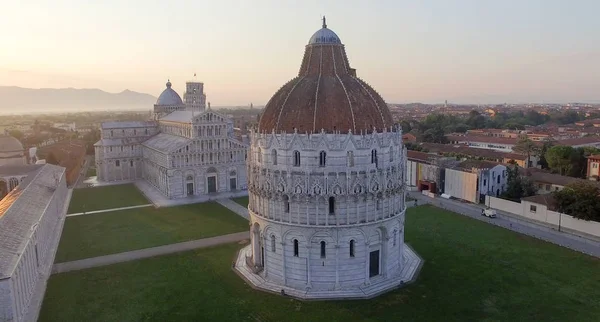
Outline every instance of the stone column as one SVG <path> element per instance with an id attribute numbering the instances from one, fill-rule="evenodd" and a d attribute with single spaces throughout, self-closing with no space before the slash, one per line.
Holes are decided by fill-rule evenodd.
<path id="1" fill-rule="evenodd" d="M 310 241 L 308 239 L 306 248 L 307 254 L 307 259 L 306 264 L 307 262 L 307 287 L 312 287 L 311 280 L 311 267 L 310 263 L 311 249 Z"/>
<path id="2" fill-rule="evenodd" d="M 260 235 L 259 228 L 253 225 L 252 230 L 252 240 L 251 238 L 252 243 L 253 257 L 253 262 L 255 266 L 260 266 L 261 262 L 260 261 L 261 257 L 260 250 Z"/>
<path id="3" fill-rule="evenodd" d="M 284 286 L 287 285 L 286 270 L 286 245 L 285 241 L 282 240 L 281 242 L 282 250 L 281 254 L 282 258 L 282 270 L 283 284 Z"/>
<path id="4" fill-rule="evenodd" d="M 338 289 L 340 288 L 339 279 L 339 250 L 340 246 L 336 240 L 336 244 L 334 245 L 335 249 L 335 284 L 334 289 Z"/>
<path id="5" fill-rule="evenodd" d="M 370 250 L 369 246 L 370 246 L 368 242 L 366 242 L 365 245 L 366 249 L 365 254 L 366 254 L 365 263 L 365 285 L 370 285 L 369 274 L 369 270 L 370 254 Z"/>
<path id="6" fill-rule="evenodd" d="M 265 245 L 269 245 L 268 238 L 269 237 L 265 235 L 264 237 L 263 235 L 263 244 L 262 251 L 264 258 L 264 262 L 262 262 L 262 265 L 264 269 L 264 278 L 266 279 L 268 275 L 268 267 L 266 264 L 267 260 L 267 256 L 268 250 L 265 250 Z M 259 248 L 260 250 L 260 247 Z"/>

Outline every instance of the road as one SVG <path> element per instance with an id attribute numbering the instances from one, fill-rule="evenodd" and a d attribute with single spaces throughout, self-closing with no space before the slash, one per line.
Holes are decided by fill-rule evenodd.
<path id="1" fill-rule="evenodd" d="M 600 242 L 562 232 L 557 231 L 551 228 L 518 219 L 499 211 L 496 218 L 489 218 L 481 215 L 481 211 L 484 207 L 480 205 L 465 203 L 458 201 L 445 199 L 440 197 L 432 198 L 428 197 L 417 192 L 409 192 L 409 196 L 415 199 L 419 200 L 419 204 L 427 203 L 437 207 L 452 211 L 460 214 L 498 226 L 523 234 L 555 244 L 583 253 L 600 258 Z"/>

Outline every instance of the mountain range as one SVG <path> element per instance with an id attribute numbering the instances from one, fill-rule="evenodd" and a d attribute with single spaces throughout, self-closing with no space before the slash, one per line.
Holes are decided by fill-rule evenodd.
<path id="1" fill-rule="evenodd" d="M 44 113 L 109 110 L 147 110 L 152 109 L 153 105 L 156 101 L 156 97 L 148 94 L 125 90 L 119 93 L 111 93 L 96 89 L 80 89 L 70 88 L 58 89 L 44 88 L 38 89 L 24 88 L 12 86 L 0 86 L 0 113 L 5 114 L 28 113 Z"/>

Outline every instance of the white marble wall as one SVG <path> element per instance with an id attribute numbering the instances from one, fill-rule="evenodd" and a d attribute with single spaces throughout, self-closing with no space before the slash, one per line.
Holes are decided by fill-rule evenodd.
<path id="1" fill-rule="evenodd" d="M 251 145 L 248 161 L 249 191 L 249 207 L 254 265 L 265 267 L 262 273 L 267 280 L 299 289 L 307 288 L 327 290 L 350 288 L 370 283 L 369 271 L 370 251 L 380 250 L 380 277 L 399 273 L 403 240 L 403 229 L 405 205 L 405 175 L 406 151 L 403 147 L 400 130 L 366 135 L 339 134 L 265 134 L 251 133 Z M 298 240 L 299 250 L 298 257 L 294 253 L 294 240 Z M 354 257 L 350 257 L 350 240 L 354 240 Z M 325 242 L 326 252 L 325 258 L 321 254 L 321 242 Z M 332 214 L 329 208 L 330 199 L 335 206 Z M 272 248 L 272 238 L 275 238 L 275 252 Z M 297 161 L 296 153 L 300 153 L 300 165 Z"/>
<path id="2" fill-rule="evenodd" d="M 380 277 L 395 276 L 401 268 L 401 255 L 404 242 L 403 225 L 404 215 L 389 219 L 382 222 L 351 227 L 336 228 L 312 227 L 296 227 L 292 225 L 284 225 L 270 221 L 250 213 L 252 226 L 259 228 L 259 246 L 264 252 L 264 269 L 262 273 L 267 280 L 287 286 L 303 289 L 307 287 L 314 289 L 332 290 L 356 287 L 370 282 L 369 269 L 369 253 L 376 250 L 380 250 Z M 321 241 L 326 243 L 326 251 L 325 258 L 321 257 Z M 350 240 L 354 240 L 354 257 L 350 256 Z M 294 240 L 298 240 L 298 256 L 294 256 Z M 254 239 L 257 235 L 252 233 L 250 237 Z M 275 252 L 272 241 L 275 237 Z"/>
<path id="3" fill-rule="evenodd" d="M 30 302 L 39 283 L 46 283 L 55 255 L 52 250 L 56 248 L 59 238 L 55 238 L 60 232 L 61 222 L 64 218 L 64 209 L 67 193 L 66 178 L 63 173 L 55 192 L 39 223 L 32 232 L 32 236 L 28 241 L 15 270 L 9 279 L 0 282 L 0 321 L 22 321 L 30 306 Z"/>

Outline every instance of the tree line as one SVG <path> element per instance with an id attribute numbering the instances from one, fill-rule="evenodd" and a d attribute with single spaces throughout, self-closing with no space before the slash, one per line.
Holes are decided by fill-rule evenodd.
<path id="1" fill-rule="evenodd" d="M 412 133 L 418 137 L 424 142 L 443 143 L 447 143 L 445 135 L 451 133 L 463 133 L 471 129 L 496 128 L 518 130 L 524 130 L 526 126 L 536 126 L 545 124 L 551 122 L 561 125 L 570 124 L 587 119 L 600 118 L 600 113 L 593 113 L 586 117 L 585 114 L 574 111 L 555 111 L 548 114 L 543 114 L 531 109 L 526 111 L 497 112 L 494 116 L 486 116 L 475 110 L 471 111 L 468 115 L 464 116 L 435 113 L 430 114 L 422 120 L 404 120 L 399 123 L 404 133 Z"/>

